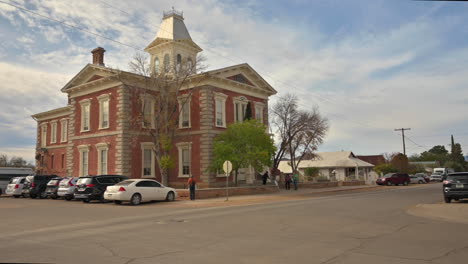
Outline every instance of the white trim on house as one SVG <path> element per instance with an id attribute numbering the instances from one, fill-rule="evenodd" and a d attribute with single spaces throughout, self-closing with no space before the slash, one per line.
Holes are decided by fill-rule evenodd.
<path id="1" fill-rule="evenodd" d="M 44 148 L 47 146 L 47 129 L 48 123 L 46 122 L 47 123 L 43 123 L 40 125 L 41 129 L 41 147 Z"/>
<path id="2" fill-rule="evenodd" d="M 97 150 L 98 156 L 98 164 L 97 169 L 98 167 L 97 174 L 100 175 L 104 175 L 108 174 L 108 164 L 109 158 L 108 160 L 109 148 L 109 143 L 99 143 L 95 145 Z M 105 151 L 105 157 L 103 160 L 103 151 Z M 104 164 L 105 166 L 102 165 Z"/>
<path id="3" fill-rule="evenodd" d="M 61 124 L 61 141 L 59 142 L 67 142 L 68 140 L 68 120 L 66 119 L 62 119 L 60 120 Z"/>
<path id="4" fill-rule="evenodd" d="M 233 103 L 234 109 L 233 107 L 234 121 L 235 123 L 240 122 L 242 123 L 244 120 L 245 116 L 245 112 L 249 101 L 248 100 L 245 96 L 238 96 L 233 98 Z"/>
<path id="5" fill-rule="evenodd" d="M 51 126 L 51 137 L 50 142 L 51 144 L 56 143 L 57 143 L 57 120 L 55 120 L 50 122 Z"/>
<path id="6" fill-rule="evenodd" d="M 265 104 L 260 102 L 255 102 L 255 119 L 259 120 L 262 124 L 264 121 L 264 110 Z"/>
<path id="7" fill-rule="evenodd" d="M 215 113 L 215 126 L 217 127 L 226 128 L 226 101 L 228 97 L 229 96 L 223 93 L 215 92 L 214 91 L 215 109 L 214 107 Z M 218 123 L 218 107 L 220 103 L 221 105 L 221 123 L 222 124 Z"/>
<path id="8" fill-rule="evenodd" d="M 141 174 L 141 178 L 154 178 L 155 176 L 155 166 L 154 147 L 154 143 L 152 142 L 141 142 L 140 145 L 141 145 L 142 165 Z M 149 174 L 145 174 L 145 152 L 151 156 L 149 158 L 151 163 L 150 166 L 150 172 Z"/>
<path id="9" fill-rule="evenodd" d="M 156 101 L 153 95 L 145 94 L 140 97 L 141 102 L 142 120 L 142 126 L 143 128 L 147 128 L 154 129 L 155 127 L 155 105 Z M 148 125 L 147 123 L 149 123 L 149 127 Z M 149 119 L 151 120 L 146 120 Z"/>
<path id="10" fill-rule="evenodd" d="M 89 175 L 89 145 L 80 145 L 77 147 L 80 154 L 79 165 L 79 177 Z"/>
<path id="11" fill-rule="evenodd" d="M 176 144 L 178 151 L 178 177 L 181 178 L 187 178 L 191 175 L 192 165 L 192 142 L 181 142 Z M 188 173 L 184 172 L 184 165 L 187 165 L 188 167 Z M 184 163 L 184 153 L 187 153 L 187 156 L 185 156 L 188 160 L 185 164 Z"/>
<path id="12" fill-rule="evenodd" d="M 90 119 L 91 103 L 91 99 L 84 99 L 79 102 L 81 106 L 81 127 L 80 132 L 86 132 L 90 131 L 90 127 L 91 123 Z M 87 121 L 87 124 L 84 122 Z"/>
<path id="13" fill-rule="evenodd" d="M 110 94 L 103 94 L 97 97 L 97 98 L 99 102 L 99 129 L 108 129 L 110 125 L 110 115 L 109 111 L 110 99 Z"/>
<path id="14" fill-rule="evenodd" d="M 182 129 L 191 128 L 191 98 L 190 94 L 186 94 L 178 97 L 179 113 L 179 129 Z M 186 113 L 188 116 L 188 120 L 184 120 L 184 111 L 188 111 Z M 188 123 L 184 125 L 184 122 Z"/>

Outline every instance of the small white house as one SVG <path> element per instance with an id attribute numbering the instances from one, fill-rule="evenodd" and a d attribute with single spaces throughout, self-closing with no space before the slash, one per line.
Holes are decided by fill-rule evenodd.
<path id="1" fill-rule="evenodd" d="M 311 167 L 319 168 L 319 175 L 327 178 L 331 180 L 342 181 L 350 179 L 362 179 L 367 181 L 374 166 L 374 165 L 359 159 L 350 151 L 340 151 L 336 152 L 321 152 L 314 154 L 317 156 L 312 159 L 302 160 L 298 166 L 299 174 L 304 178 L 304 169 Z M 283 173 L 293 173 L 290 165 L 290 161 L 281 161 L 279 165 L 279 170 Z"/>

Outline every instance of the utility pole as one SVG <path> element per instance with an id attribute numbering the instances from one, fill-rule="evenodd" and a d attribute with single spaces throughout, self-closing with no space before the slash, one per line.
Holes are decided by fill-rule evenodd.
<path id="1" fill-rule="evenodd" d="M 405 139 L 404 132 L 406 130 L 411 130 L 411 128 L 401 128 L 399 129 L 394 129 L 394 131 L 400 131 L 402 132 L 403 148 L 403 153 L 406 157 Z"/>

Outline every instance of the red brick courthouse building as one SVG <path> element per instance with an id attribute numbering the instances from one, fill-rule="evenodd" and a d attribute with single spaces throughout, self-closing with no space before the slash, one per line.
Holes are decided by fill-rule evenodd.
<path id="1" fill-rule="evenodd" d="M 132 89 L 147 89 L 143 84 L 144 76 L 105 67 L 104 62 L 104 48 L 97 48 L 92 51 L 93 63 L 86 66 L 60 90 L 68 96 L 68 106 L 33 115 L 38 124 L 36 158 L 38 172 L 63 176 L 75 176 L 109 174 L 118 174 L 136 178 L 154 178 L 161 181 L 153 150 L 153 144 L 149 131 L 155 125 L 151 122 L 130 122 L 135 115 L 139 115 L 143 112 L 145 116 L 154 117 L 156 105 L 150 94 L 158 91 L 149 91 L 139 100 L 145 100 L 147 107 L 142 111 L 138 111 L 136 101 L 132 96 Z M 225 182 L 225 177 L 207 171 L 212 158 L 213 139 L 225 129 L 228 124 L 235 122 L 242 122 L 246 107 L 250 101 L 253 117 L 268 125 L 268 97 L 277 93 L 260 75 L 246 63 L 233 66 L 191 75 L 183 89 L 187 91 L 194 89 L 190 96 L 180 111 L 176 141 L 173 148 L 173 156 L 176 162 L 175 168 L 170 171 L 168 181 L 169 186 L 180 187 L 185 184 L 189 175 L 193 175 L 202 187 L 216 187 Z M 144 50 L 150 54 L 152 71 L 159 73 L 187 65 L 196 65 L 197 54 L 203 50 L 191 38 L 183 20 L 182 13 L 173 10 L 164 14 L 161 27 L 156 37 Z M 239 180 L 249 183 L 254 179 L 247 173 L 239 175 Z"/>

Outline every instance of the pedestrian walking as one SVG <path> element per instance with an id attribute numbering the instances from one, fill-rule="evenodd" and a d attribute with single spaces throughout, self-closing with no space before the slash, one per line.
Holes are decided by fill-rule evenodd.
<path id="1" fill-rule="evenodd" d="M 290 190 L 291 179 L 291 175 L 289 174 L 287 174 L 285 178 L 285 188 L 286 190 Z"/>
<path id="2" fill-rule="evenodd" d="M 269 178 L 268 171 L 266 171 L 262 176 L 263 185 L 266 185 L 267 179 Z"/>
<path id="3" fill-rule="evenodd" d="M 298 183 L 299 179 L 299 175 L 296 171 L 296 173 L 294 173 L 293 179 L 294 189 L 297 190 L 298 190 Z"/>
<path id="4" fill-rule="evenodd" d="M 192 177 L 194 176 L 190 176 L 188 180 L 188 183 L 190 195 L 190 200 L 195 200 L 195 192 L 196 182 L 194 178 Z"/>

